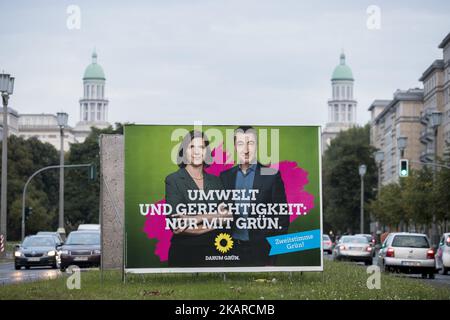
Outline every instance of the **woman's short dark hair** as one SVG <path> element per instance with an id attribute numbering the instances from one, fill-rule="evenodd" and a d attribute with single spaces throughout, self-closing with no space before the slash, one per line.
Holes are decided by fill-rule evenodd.
<path id="1" fill-rule="evenodd" d="M 208 139 L 205 133 L 196 130 L 192 130 L 184 137 L 179 149 L 177 157 L 177 163 L 180 168 L 184 168 L 187 164 L 187 160 L 185 154 L 186 149 L 194 138 L 201 138 L 204 142 L 206 150 L 205 158 L 203 164 L 204 167 L 208 167 L 213 161 Z"/>

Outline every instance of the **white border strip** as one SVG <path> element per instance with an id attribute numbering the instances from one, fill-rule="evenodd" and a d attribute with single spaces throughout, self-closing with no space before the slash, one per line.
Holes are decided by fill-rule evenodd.
<path id="1" fill-rule="evenodd" d="M 274 266 L 252 267 L 222 267 L 210 268 L 206 267 L 186 268 L 126 268 L 127 250 L 126 232 L 124 232 L 124 244 L 125 248 L 124 253 L 123 266 L 125 274 L 144 274 L 167 273 L 213 273 L 236 272 L 301 272 L 305 271 L 318 272 L 323 272 L 323 242 L 320 238 L 320 249 L 321 255 L 320 262 L 320 266 Z M 296 125 L 286 124 L 280 125 L 252 124 L 255 126 L 273 126 L 286 127 L 290 126 L 295 127 L 318 127 L 318 147 L 319 169 L 319 194 L 320 198 L 319 211 L 320 227 L 321 235 L 323 234 L 322 187 L 322 156 L 321 152 L 322 148 L 321 143 L 321 125 Z M 171 124 L 127 124 L 131 126 L 182 126 L 186 124 L 179 124 L 175 125 Z M 215 126 L 232 126 L 232 124 L 220 125 L 215 125 Z M 124 132 L 124 154 L 125 152 L 125 130 Z M 124 215 L 124 230 L 126 228 Z M 124 171 L 125 169 L 125 155 L 124 157 Z M 204 124 L 203 125 L 209 126 L 214 126 L 214 125 Z"/>
<path id="2" fill-rule="evenodd" d="M 150 274 L 151 273 L 209 273 L 240 272 L 286 272 L 299 271 L 297 272 L 306 271 L 323 271 L 323 266 L 316 266 L 292 267 L 288 266 L 272 267 L 262 266 L 264 267 L 228 267 L 206 268 L 202 267 L 194 268 L 133 268 L 125 269 L 126 273 L 142 274 L 146 273 Z"/>

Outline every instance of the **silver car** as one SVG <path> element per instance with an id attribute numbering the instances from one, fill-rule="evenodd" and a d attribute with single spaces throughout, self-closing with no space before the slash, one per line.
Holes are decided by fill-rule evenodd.
<path id="1" fill-rule="evenodd" d="M 441 237 L 440 242 L 435 256 L 436 262 L 436 268 L 441 271 L 439 272 L 445 276 L 450 269 L 450 233 L 446 233 Z"/>
<path id="2" fill-rule="evenodd" d="M 373 249 L 367 238 L 363 236 L 342 236 L 336 245 L 333 252 L 334 258 L 337 260 L 346 260 L 350 261 L 363 262 L 367 265 L 371 265 L 373 262 L 372 251 Z"/>
<path id="3" fill-rule="evenodd" d="M 385 240 L 379 252 L 378 263 L 380 267 L 383 271 L 393 271 L 416 274 L 414 273 L 421 274 L 423 278 L 429 277 L 430 279 L 434 278 L 435 270 L 435 264 L 434 251 L 431 247 L 428 237 L 424 234 L 414 233 L 390 233 Z"/>
<path id="4" fill-rule="evenodd" d="M 324 234 L 322 238 L 323 242 L 323 252 L 327 252 L 328 254 L 332 254 L 332 242 L 329 236 L 325 234 Z"/>
<path id="5" fill-rule="evenodd" d="M 367 238 L 370 245 L 371 245 L 372 249 L 372 256 L 375 257 L 375 251 L 376 253 L 375 246 L 375 238 L 370 234 L 355 234 L 355 236 L 362 236 Z"/>

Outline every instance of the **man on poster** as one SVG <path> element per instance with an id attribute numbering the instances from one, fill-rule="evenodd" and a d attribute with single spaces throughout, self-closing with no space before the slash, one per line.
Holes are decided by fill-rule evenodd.
<path id="1" fill-rule="evenodd" d="M 257 134 L 255 129 L 250 126 L 239 126 L 234 133 L 234 146 L 239 164 L 221 173 L 220 177 L 225 189 L 231 189 L 244 190 L 249 193 L 252 190 L 258 190 L 257 195 L 255 200 L 238 200 L 234 203 L 244 205 L 251 203 L 260 203 L 264 204 L 275 203 L 287 203 L 284 185 L 279 171 L 264 166 L 257 161 Z M 235 223 L 232 224 L 231 235 L 234 242 L 234 247 L 231 253 L 239 256 L 239 266 L 260 266 L 273 265 L 275 261 L 274 257 L 269 256 L 270 246 L 266 238 L 268 237 L 287 233 L 289 225 L 289 215 L 279 216 L 279 230 L 267 229 L 253 229 L 241 228 Z M 240 208 L 239 215 L 234 215 L 234 223 L 238 218 L 245 219 L 250 215 Z M 265 219 L 264 214 L 260 218 Z"/>

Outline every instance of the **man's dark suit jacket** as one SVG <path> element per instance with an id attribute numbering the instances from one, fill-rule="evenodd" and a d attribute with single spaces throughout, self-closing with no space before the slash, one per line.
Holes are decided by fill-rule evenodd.
<path id="1" fill-rule="evenodd" d="M 271 203 L 287 203 L 284 185 L 279 171 L 271 168 L 264 168 L 267 170 L 273 170 L 272 174 L 261 175 L 261 171 L 262 165 L 258 163 L 256 168 L 254 180 L 252 189 L 256 189 L 259 190 L 255 200 L 249 202 L 254 203 L 262 203 L 266 204 Z M 270 248 L 269 244 L 265 238 L 271 236 L 287 233 L 289 225 L 289 215 L 271 215 L 270 218 L 278 218 L 279 225 L 283 229 L 273 230 L 249 230 L 249 240 L 256 248 L 261 249 L 261 254 L 268 256 Z M 235 189 L 237 174 L 238 170 L 238 166 L 235 166 L 221 173 L 220 178 L 225 189 Z M 236 215 L 234 215 L 234 220 L 236 219 Z M 258 218 L 258 215 L 253 216 Z"/>

